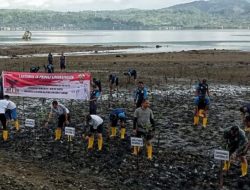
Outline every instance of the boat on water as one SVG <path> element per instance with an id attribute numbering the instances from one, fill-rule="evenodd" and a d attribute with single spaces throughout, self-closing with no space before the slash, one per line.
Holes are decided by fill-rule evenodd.
<path id="1" fill-rule="evenodd" d="M 22 37 L 22 39 L 27 40 L 31 40 L 32 33 L 29 31 L 25 31 L 25 32 Z"/>

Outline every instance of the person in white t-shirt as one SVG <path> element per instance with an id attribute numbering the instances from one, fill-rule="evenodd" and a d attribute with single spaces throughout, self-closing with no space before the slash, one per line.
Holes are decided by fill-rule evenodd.
<path id="1" fill-rule="evenodd" d="M 16 130 L 19 130 L 20 126 L 19 128 L 19 123 L 17 118 L 17 114 L 16 105 L 13 101 L 9 100 L 10 98 L 7 94 L 6 96 L 5 94 L 4 99 L 8 101 L 9 103 L 7 107 L 6 113 L 5 114 L 7 121 L 10 120 L 14 120 L 14 123 Z"/>
<path id="2" fill-rule="evenodd" d="M 102 150 L 103 140 L 102 134 L 103 132 L 103 120 L 100 116 L 96 115 L 90 115 L 90 114 L 86 116 L 86 124 L 89 129 L 89 133 L 86 139 L 88 139 L 88 149 L 92 149 L 94 144 L 94 135 L 97 131 L 98 135 L 98 150 L 100 151 Z"/>
<path id="3" fill-rule="evenodd" d="M 3 128 L 3 139 L 5 142 L 8 138 L 8 134 L 6 120 L 5 114 L 7 107 L 9 103 L 7 100 L 3 99 L 1 100 L 0 101 L 0 120 L 2 124 Z"/>

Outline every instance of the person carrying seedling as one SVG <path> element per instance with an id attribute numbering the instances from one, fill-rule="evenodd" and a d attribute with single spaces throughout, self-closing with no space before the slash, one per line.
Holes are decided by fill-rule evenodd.
<path id="1" fill-rule="evenodd" d="M 195 108 L 194 121 L 194 125 L 197 126 L 198 126 L 199 122 L 199 118 L 202 117 L 203 119 L 202 126 L 205 127 L 207 126 L 207 114 L 209 107 L 209 103 L 210 103 L 208 98 L 204 96 L 199 96 L 195 97 Z"/>
<path id="2" fill-rule="evenodd" d="M 241 161 L 241 170 L 242 174 L 241 177 L 243 177 L 247 175 L 248 171 L 248 165 L 247 161 L 246 156 L 248 149 L 248 140 L 246 136 L 244 131 L 237 126 L 236 125 L 229 128 L 224 131 L 224 138 L 226 142 L 227 150 L 228 148 L 229 152 L 230 159 L 234 153 L 236 154 L 236 158 L 239 158 Z M 230 167 L 230 160 L 224 162 L 224 166 L 223 170 L 226 171 L 228 171 Z"/>
<path id="3" fill-rule="evenodd" d="M 16 130 L 19 130 L 20 127 L 19 124 L 17 117 L 16 104 L 12 101 L 8 99 L 10 98 L 7 94 L 6 96 L 5 94 L 4 99 L 8 101 L 9 103 L 7 107 L 7 109 L 5 115 L 7 120 L 13 120 L 14 122 L 14 123 Z"/>
<path id="4" fill-rule="evenodd" d="M 117 128 L 118 121 L 119 121 L 121 129 L 121 134 L 120 138 L 123 139 L 125 138 L 126 129 L 125 127 L 125 123 L 126 117 L 124 109 L 120 108 L 115 108 L 117 109 L 112 110 L 112 112 L 111 112 L 109 117 L 110 121 L 111 132 L 111 136 L 109 137 L 114 137 L 116 136 Z"/>
<path id="5" fill-rule="evenodd" d="M 51 107 L 51 111 L 50 111 L 48 120 L 45 125 L 47 127 L 49 122 L 52 117 L 53 114 L 57 114 L 56 115 L 58 119 L 58 125 L 55 131 L 55 140 L 60 140 L 62 135 L 62 129 L 64 126 L 69 124 L 70 118 L 69 112 L 68 108 L 67 108 L 62 104 L 61 104 L 54 100 L 52 103 Z"/>
<path id="6" fill-rule="evenodd" d="M 151 109 L 149 108 L 150 104 L 148 100 L 143 100 L 142 105 L 141 107 L 136 109 L 134 113 L 133 127 L 133 131 L 136 136 L 136 137 L 143 138 L 146 142 L 147 154 L 147 158 L 150 160 L 152 160 L 152 151 L 153 153 L 152 143 L 151 141 L 154 135 L 155 127 L 155 125 L 153 113 Z M 139 153 L 139 147 L 133 147 L 133 154 L 136 155 Z"/>
<path id="7" fill-rule="evenodd" d="M 103 120 L 100 116 L 96 115 L 92 115 L 88 114 L 86 117 L 86 126 L 88 129 L 88 134 L 86 138 L 87 141 L 88 139 L 88 150 L 91 149 L 93 149 L 94 141 L 94 137 L 96 132 L 98 135 L 98 150 L 101 151 L 103 146 L 103 139 L 102 135 L 103 131 Z"/>

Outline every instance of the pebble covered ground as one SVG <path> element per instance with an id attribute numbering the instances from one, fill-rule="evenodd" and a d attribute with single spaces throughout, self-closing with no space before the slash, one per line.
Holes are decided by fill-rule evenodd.
<path id="1" fill-rule="evenodd" d="M 193 126 L 193 117 L 194 107 L 192 86 L 179 83 L 177 84 L 172 83 L 164 87 L 151 89 L 149 93 L 151 107 L 155 114 L 156 130 L 153 145 L 153 161 L 147 160 L 144 147 L 138 158 L 131 154 L 130 139 L 132 132 L 132 123 L 134 108 L 131 93 L 124 89 L 110 98 L 105 92 L 99 103 L 98 111 L 105 121 L 104 142 L 103 152 L 97 151 L 97 143 L 93 151 L 87 151 L 87 142 L 82 138 L 82 134 L 84 126 L 83 119 L 88 111 L 88 103 L 79 101 L 62 101 L 70 110 L 72 114 L 72 120 L 70 126 L 76 128 L 76 135 L 71 144 L 64 135 L 61 141 L 54 141 L 54 130 L 57 123 L 51 122 L 48 128 L 43 127 L 48 115 L 50 99 L 45 100 L 28 98 L 16 98 L 20 120 L 27 118 L 36 119 L 36 126 L 32 128 L 21 126 L 21 130 L 17 133 L 11 126 L 10 139 L 6 142 L 1 141 L 0 154 L 1 171 L 0 178 L 0 189 L 99 189 L 204 189 L 218 189 L 220 162 L 213 159 L 213 149 L 223 148 L 222 134 L 224 129 L 234 124 L 241 125 L 239 108 L 249 97 L 249 87 L 228 85 L 210 84 L 211 98 L 211 103 L 207 128 Z M 109 139 L 107 131 L 109 112 L 115 107 L 124 107 L 128 116 L 127 123 L 127 136 L 125 140 L 115 139 Z M 240 179 L 240 162 L 235 159 L 229 172 L 224 174 L 224 189 L 250 189 L 250 180 L 249 176 Z"/>

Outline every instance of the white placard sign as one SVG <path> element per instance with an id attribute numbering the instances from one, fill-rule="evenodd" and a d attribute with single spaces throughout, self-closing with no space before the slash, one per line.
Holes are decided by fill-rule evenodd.
<path id="1" fill-rule="evenodd" d="M 134 146 L 143 147 L 143 139 L 142 138 L 132 137 L 131 138 L 131 146 Z"/>
<path id="2" fill-rule="evenodd" d="M 214 159 L 218 160 L 229 161 L 229 151 L 223 150 L 214 150 Z"/>
<path id="3" fill-rule="evenodd" d="M 65 127 L 65 135 L 71 136 L 75 136 L 75 128 L 71 127 Z"/>
<path id="4" fill-rule="evenodd" d="M 35 127 L 35 120 L 33 119 L 25 119 L 25 126 L 30 127 Z"/>

